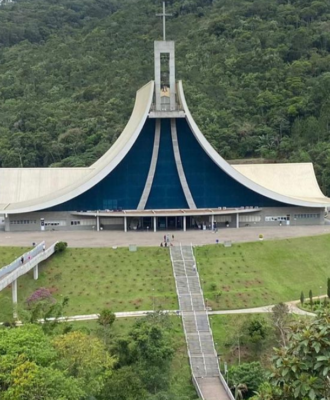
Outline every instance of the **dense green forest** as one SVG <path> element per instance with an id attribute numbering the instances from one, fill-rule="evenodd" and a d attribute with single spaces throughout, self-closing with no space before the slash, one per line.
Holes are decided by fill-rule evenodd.
<path id="1" fill-rule="evenodd" d="M 260 157 L 279 162 L 314 162 L 320 184 L 325 192 L 330 193 L 330 0 L 167 0 L 168 10 L 174 16 L 168 20 L 168 38 L 176 40 L 177 62 L 177 78 L 183 79 L 188 103 L 200 128 L 216 149 L 227 159 Z M 131 113 L 136 90 L 153 77 L 153 41 L 162 37 L 161 19 L 154 15 L 161 10 L 161 0 L 25 0 L 0 6 L 0 163 L 1 167 L 88 166 L 103 154 L 120 134 Z"/>

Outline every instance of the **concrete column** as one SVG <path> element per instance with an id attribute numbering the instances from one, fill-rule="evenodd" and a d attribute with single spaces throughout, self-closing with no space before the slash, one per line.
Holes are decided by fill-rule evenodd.
<path id="1" fill-rule="evenodd" d="M 154 232 L 157 232 L 157 218 L 155 215 L 153 218 L 153 224 Z"/>
<path id="2" fill-rule="evenodd" d="M 215 221 L 214 214 L 212 214 L 211 219 L 211 229 L 214 230 L 214 223 Z"/>
<path id="3" fill-rule="evenodd" d="M 10 232 L 10 218 L 6 213 L 5 216 L 5 232 Z"/>
<path id="4" fill-rule="evenodd" d="M 124 220 L 124 232 L 127 232 L 127 218 L 125 215 Z"/>
<path id="5" fill-rule="evenodd" d="M 17 279 L 12 282 L 12 299 L 14 307 L 16 304 L 17 306 Z"/>
<path id="6" fill-rule="evenodd" d="M 33 269 L 33 276 L 34 280 L 37 280 L 38 278 L 38 265 L 36 265 Z"/>
<path id="7" fill-rule="evenodd" d="M 161 111 L 161 68 L 160 53 L 160 49 L 161 45 L 159 44 L 160 42 L 155 41 L 154 44 L 154 58 L 155 56 L 154 64 L 155 84 L 155 95 L 156 109 L 157 111 Z"/>
<path id="8" fill-rule="evenodd" d="M 96 226 L 98 233 L 100 230 L 100 220 L 98 214 L 96 217 Z"/>
<path id="9" fill-rule="evenodd" d="M 183 216 L 183 231 L 186 232 L 186 216 Z"/>
<path id="10" fill-rule="evenodd" d="M 239 213 L 237 213 L 236 216 L 236 228 L 239 228 Z"/>

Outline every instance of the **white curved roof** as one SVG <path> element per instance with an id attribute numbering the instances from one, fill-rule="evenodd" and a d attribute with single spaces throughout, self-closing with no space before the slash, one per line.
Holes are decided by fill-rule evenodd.
<path id="1" fill-rule="evenodd" d="M 55 206 L 71 199 L 86 191 L 98 183 L 116 167 L 129 151 L 139 135 L 148 116 L 152 103 L 154 91 L 154 82 L 151 81 L 137 92 L 135 104 L 131 117 L 123 132 L 111 148 L 97 162 L 87 168 L 0 168 L 0 212 L 11 214 L 36 211 Z M 294 164 L 276 164 L 230 165 L 216 152 L 200 131 L 192 117 L 186 103 L 181 80 L 178 84 L 178 94 L 180 102 L 193 133 L 200 144 L 217 165 L 235 180 L 254 191 L 272 199 L 288 204 L 309 207 L 330 207 L 330 199 L 324 196 L 318 185 L 312 164 L 308 163 Z"/>
<path id="2" fill-rule="evenodd" d="M 132 147 L 140 133 L 147 118 L 152 102 L 154 90 L 154 82 L 150 81 L 137 92 L 134 108 L 130 119 L 122 133 L 110 149 L 97 161 L 90 168 L 71 168 L 27 169 L 23 168 L 15 169 L 0 169 L 0 211 L 11 214 L 36 211 L 54 206 L 65 202 L 75 197 L 93 187 L 112 171 L 120 162 Z M 42 183 L 45 183 L 45 187 L 42 187 Z"/>
<path id="3" fill-rule="evenodd" d="M 178 81 L 178 92 L 179 100 L 184 111 L 189 125 L 194 135 L 202 147 L 214 162 L 231 177 L 248 188 L 267 197 L 283 203 L 307 207 L 326 207 L 330 206 L 330 198 L 323 195 L 317 182 L 312 164 L 268 164 L 256 166 L 254 165 L 231 165 L 222 158 L 211 145 L 200 131 L 191 114 L 187 105 L 183 89 L 182 81 Z"/>
<path id="4" fill-rule="evenodd" d="M 314 168 L 312 163 L 287 163 L 283 164 L 258 164 L 232 165 L 234 169 L 256 184 L 287 197 L 308 202 L 322 203 L 326 203 L 330 201 L 330 199 L 324 196 L 320 189 L 315 175 Z"/>

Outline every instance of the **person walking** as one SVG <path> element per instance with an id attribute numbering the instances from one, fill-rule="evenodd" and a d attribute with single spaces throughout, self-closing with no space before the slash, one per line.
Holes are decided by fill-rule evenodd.
<path id="1" fill-rule="evenodd" d="M 23 263 L 24 265 L 24 256 L 22 256 L 20 260 L 22 265 Z"/>

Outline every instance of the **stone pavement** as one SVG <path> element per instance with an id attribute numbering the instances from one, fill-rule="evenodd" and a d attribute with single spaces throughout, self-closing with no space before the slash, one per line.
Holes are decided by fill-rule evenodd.
<path id="1" fill-rule="evenodd" d="M 221 242 L 229 240 L 235 242 L 246 242 L 257 241 L 260 233 L 264 234 L 264 240 L 281 239 L 296 237 L 320 235 L 330 233 L 330 225 L 323 225 L 321 226 L 301 226 L 297 227 L 293 226 L 262 227 L 228 228 L 219 229 L 217 233 L 210 231 L 190 230 L 186 232 L 178 231 L 138 232 L 106 231 L 99 232 L 89 231 L 62 231 L 40 232 L 0 232 L 0 246 L 31 246 L 32 242 L 38 243 L 45 240 L 48 245 L 57 241 L 66 241 L 70 247 L 108 247 L 115 246 L 124 247 L 134 243 L 138 246 L 159 246 L 163 238 L 164 234 L 175 235 L 174 244 L 188 245 L 192 243 L 196 245 L 214 244 L 217 238 Z"/>

